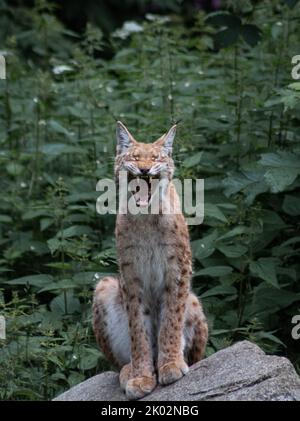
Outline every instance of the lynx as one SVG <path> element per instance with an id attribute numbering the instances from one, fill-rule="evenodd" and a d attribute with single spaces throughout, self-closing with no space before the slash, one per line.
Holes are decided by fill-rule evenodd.
<path id="1" fill-rule="evenodd" d="M 155 142 L 150 144 L 137 142 L 122 123 L 117 122 L 117 150 L 115 162 L 115 176 L 118 177 L 120 171 L 127 171 L 129 179 L 143 179 L 150 185 L 153 178 L 166 181 L 162 197 L 162 203 L 175 202 L 176 212 L 165 214 L 161 211 L 157 214 L 118 214 L 115 231 L 120 273 L 119 278 L 108 276 L 99 281 L 95 289 L 93 307 L 93 329 L 99 346 L 109 361 L 120 369 L 120 386 L 125 392 L 128 399 L 139 399 L 150 393 L 158 383 L 166 385 L 176 381 L 188 372 L 188 366 L 198 361 L 203 357 L 208 335 L 207 323 L 199 300 L 190 290 L 190 281 L 192 270 L 192 261 L 187 224 L 180 210 L 178 197 L 172 181 L 174 166 L 172 155 L 172 146 L 176 131 L 176 125 Z M 152 193 L 150 189 L 150 193 L 135 196 L 137 206 L 146 207 L 151 203 Z"/>

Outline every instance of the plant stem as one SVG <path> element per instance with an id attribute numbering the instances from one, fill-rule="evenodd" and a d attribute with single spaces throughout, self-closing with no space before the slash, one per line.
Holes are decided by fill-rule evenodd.
<path id="1" fill-rule="evenodd" d="M 40 154 L 39 150 L 40 148 L 40 129 L 39 125 L 40 117 L 40 109 L 39 102 L 37 102 L 36 107 L 36 119 L 35 123 L 36 127 L 35 146 L 34 169 L 33 167 L 33 170 L 30 185 L 28 193 L 29 198 L 32 194 L 38 179 L 39 170 L 40 164 L 39 166 Z"/>
<path id="2" fill-rule="evenodd" d="M 239 79 L 238 68 L 238 46 L 236 43 L 234 51 L 234 80 L 235 94 L 237 99 L 236 102 L 235 115 L 236 113 L 236 133 L 237 153 L 237 157 L 236 164 L 238 168 L 240 164 L 241 150 L 241 126 L 242 122 L 241 118 L 242 112 L 242 88 L 241 83 Z"/>

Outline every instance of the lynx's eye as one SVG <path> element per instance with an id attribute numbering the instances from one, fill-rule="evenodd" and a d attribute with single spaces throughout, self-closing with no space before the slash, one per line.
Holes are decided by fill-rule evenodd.
<path id="1" fill-rule="evenodd" d="M 135 155 L 133 155 L 133 159 L 137 161 L 140 159 L 139 155 L 137 154 Z"/>
<path id="2" fill-rule="evenodd" d="M 152 157 L 152 161 L 154 161 L 158 160 L 158 155 L 153 155 Z"/>

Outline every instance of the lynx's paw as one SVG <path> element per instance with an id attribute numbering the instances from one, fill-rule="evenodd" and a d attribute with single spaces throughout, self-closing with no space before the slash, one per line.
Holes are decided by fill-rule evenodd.
<path id="1" fill-rule="evenodd" d="M 119 375 L 119 380 L 121 389 L 125 392 L 126 388 L 128 382 L 132 376 L 131 371 L 131 363 L 129 363 L 122 367 L 122 368 Z"/>
<path id="2" fill-rule="evenodd" d="M 162 385 L 167 385 L 172 383 L 178 380 L 186 374 L 189 370 L 188 366 L 183 359 L 178 359 L 174 361 L 172 361 L 161 366 L 158 371 L 159 373 L 159 383 Z"/>
<path id="3" fill-rule="evenodd" d="M 142 376 L 144 377 L 139 377 L 133 378 L 129 380 L 128 381 L 126 385 L 126 395 L 129 400 L 133 400 L 140 399 L 153 391 L 153 390 L 156 386 L 157 382 L 155 376 L 150 377 Z"/>

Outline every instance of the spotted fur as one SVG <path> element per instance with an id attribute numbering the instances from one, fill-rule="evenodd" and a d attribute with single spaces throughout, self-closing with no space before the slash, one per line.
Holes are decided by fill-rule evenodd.
<path id="1" fill-rule="evenodd" d="M 137 142 L 122 123 L 118 123 L 117 130 L 118 145 L 115 166 L 116 177 L 122 169 L 134 176 L 145 173 L 167 180 L 163 201 L 175 204 L 176 212 L 169 214 L 145 215 L 118 214 L 116 226 L 116 236 L 120 273 L 120 278 L 105 277 L 97 285 L 94 296 L 93 313 L 93 327 L 99 345 L 106 357 L 115 365 L 120 368 L 120 384 L 129 399 L 139 399 L 152 391 L 158 382 L 164 385 L 174 382 L 186 374 L 189 365 L 201 359 L 204 353 L 208 334 L 208 328 L 200 301 L 190 290 L 192 263 L 188 229 L 184 218 L 180 210 L 178 197 L 171 180 L 174 172 L 174 164 L 172 158 L 172 145 L 177 126 L 172 127 L 167 134 L 151 144 Z"/>

